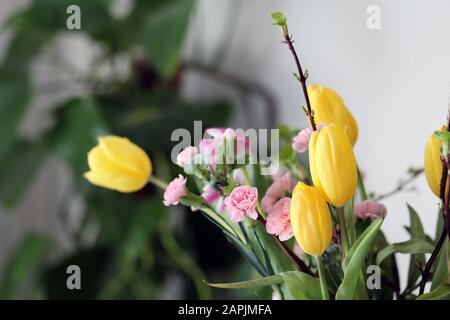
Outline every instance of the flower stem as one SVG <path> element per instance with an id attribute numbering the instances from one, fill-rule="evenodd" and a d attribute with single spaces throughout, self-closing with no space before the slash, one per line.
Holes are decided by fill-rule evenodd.
<path id="1" fill-rule="evenodd" d="M 445 226 L 443 229 L 440 237 L 436 244 L 436 245 L 429 259 L 426 264 L 425 268 L 422 272 L 422 278 L 420 282 L 419 295 L 420 295 L 424 294 L 425 286 L 431 273 L 431 269 L 444 243 L 447 236 L 447 231 Z"/>
<path id="2" fill-rule="evenodd" d="M 320 282 L 322 297 L 323 300 L 329 300 L 329 294 L 326 276 L 325 269 L 322 260 L 320 256 L 315 256 L 315 258 L 317 266 L 319 272 Z"/>
<path id="3" fill-rule="evenodd" d="M 161 180 L 158 178 L 152 175 L 151 177 L 150 175 L 149 182 L 151 183 L 157 187 L 158 187 L 164 190 L 166 189 L 168 185 L 165 181 Z"/>
<path id="4" fill-rule="evenodd" d="M 337 207 L 336 209 L 338 220 L 340 234 L 342 249 L 343 257 L 345 257 L 345 254 L 348 252 L 349 248 L 349 241 L 348 237 L 346 224 L 345 219 L 344 212 L 342 207 Z"/>
<path id="5" fill-rule="evenodd" d="M 358 167 L 357 169 L 358 183 L 358 187 L 360 195 L 362 201 L 368 200 L 368 196 L 366 191 L 363 179 L 361 173 L 361 172 Z"/>

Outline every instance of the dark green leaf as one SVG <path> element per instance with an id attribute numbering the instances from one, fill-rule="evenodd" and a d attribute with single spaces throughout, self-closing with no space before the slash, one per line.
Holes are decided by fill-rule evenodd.
<path id="1" fill-rule="evenodd" d="M 27 235 L 23 241 L 9 259 L 3 272 L 0 293 L 1 298 L 6 299 L 17 298 L 20 290 L 24 288 L 25 283 L 30 275 L 39 268 L 44 261 L 50 247 L 51 241 L 46 237 L 39 234 L 32 233 Z"/>
<path id="2" fill-rule="evenodd" d="M 422 295 L 417 298 L 417 300 L 446 300 L 450 299 L 450 288 L 449 284 L 444 286 L 440 286 L 434 290 L 428 293 Z"/>
<path id="3" fill-rule="evenodd" d="M 94 100 L 87 97 L 73 99 L 57 109 L 57 123 L 54 129 L 48 135 L 49 142 L 51 147 L 54 152 L 69 164 L 77 178 L 82 178 L 82 173 L 87 171 L 87 152 L 97 144 L 97 137 L 108 133 L 98 112 L 97 106 Z"/>
<path id="4" fill-rule="evenodd" d="M 0 199 L 3 204 L 7 206 L 13 206 L 21 197 L 29 185 L 33 180 L 34 175 L 40 167 L 45 154 L 45 148 L 40 144 L 31 144 L 22 142 L 16 145 L 4 159 L 0 163 Z"/>
<path id="5" fill-rule="evenodd" d="M 179 65 L 180 59 L 180 53 L 184 38 L 187 28 L 191 11 L 194 5 L 194 1 L 190 0 L 170 2 L 166 5 L 155 10 L 148 16 L 147 21 L 142 30 L 141 38 L 149 60 L 154 68 L 164 77 L 169 77 L 174 73 Z"/>
<path id="6" fill-rule="evenodd" d="M 421 222 L 419 216 L 415 210 L 408 203 L 407 205 L 410 216 L 410 223 L 409 232 L 412 238 L 420 239 L 422 240 L 426 240 L 426 236 Z M 416 282 L 420 276 L 420 271 L 417 265 L 418 264 L 423 266 L 425 263 L 425 254 L 418 254 L 414 255 L 411 255 L 408 276 L 408 281 L 407 288 L 413 288 Z"/>
<path id="7" fill-rule="evenodd" d="M 313 277 L 298 271 L 291 271 L 287 272 L 284 272 L 271 276 L 246 281 L 231 283 L 206 283 L 213 287 L 229 289 L 258 288 L 264 286 L 270 286 L 285 283 L 290 291 L 291 297 L 288 297 L 295 300 L 318 300 L 322 299 L 319 279 Z"/>
<path id="8" fill-rule="evenodd" d="M 361 268 L 376 236 L 380 229 L 383 220 L 382 218 L 378 218 L 366 229 L 353 245 L 347 254 L 343 262 L 344 278 L 336 294 L 336 300 L 349 300 L 353 299 L 355 295 L 357 282 L 360 276 Z"/>
<path id="9" fill-rule="evenodd" d="M 130 218 L 132 221 L 125 240 L 123 246 L 125 257 L 128 261 L 132 261 L 142 256 L 150 240 L 150 239 L 160 220 L 167 212 L 166 208 L 159 199 L 155 199 L 143 202 L 136 211 L 129 214 L 131 214 Z"/>
<path id="10" fill-rule="evenodd" d="M 436 267 L 433 272 L 433 276 L 432 281 L 431 290 L 435 289 L 439 286 L 447 283 L 450 281 L 448 264 L 449 260 L 449 243 L 447 238 L 444 243 L 439 253 L 438 258 L 436 262 Z"/>
<path id="11" fill-rule="evenodd" d="M 298 271 L 288 271 L 281 274 L 291 294 L 291 298 L 295 300 L 321 300 L 322 298 L 321 290 L 320 285 L 320 280 L 309 275 Z"/>
<path id="12" fill-rule="evenodd" d="M 0 159 L 3 158 L 14 144 L 17 138 L 18 126 L 26 109 L 31 96 L 30 86 L 28 78 L 26 74 L 20 74 L 12 75 L 8 72 L 4 73 L 1 67 L 0 70 L 0 137 Z"/>
<path id="13" fill-rule="evenodd" d="M 271 276 L 261 278 L 239 282 L 229 283 L 207 283 L 206 281 L 206 284 L 212 287 L 228 289 L 233 289 L 254 288 L 258 288 L 264 286 L 269 286 L 271 285 L 283 283 L 285 281 L 282 275 L 275 275 Z"/>

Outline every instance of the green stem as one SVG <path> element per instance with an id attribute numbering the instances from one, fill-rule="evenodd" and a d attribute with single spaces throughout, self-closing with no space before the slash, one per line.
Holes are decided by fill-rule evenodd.
<path id="1" fill-rule="evenodd" d="M 242 170 L 245 183 L 249 186 L 253 186 L 253 184 L 249 176 L 249 174 L 247 168 L 245 166 L 241 168 Z M 266 220 L 267 217 L 261 205 L 259 198 L 258 197 L 257 205 L 257 209 L 260 215 Z"/>
<path id="2" fill-rule="evenodd" d="M 149 179 L 149 182 L 165 191 L 166 187 L 167 189 L 168 184 L 164 181 L 152 175 Z"/>
<path id="3" fill-rule="evenodd" d="M 342 207 L 337 207 L 336 209 L 340 231 L 340 235 L 342 248 L 343 257 L 345 257 L 345 255 L 348 251 L 349 249 L 349 241 L 348 237 L 346 224 L 345 219 L 344 212 Z"/>
<path id="4" fill-rule="evenodd" d="M 204 284 L 204 280 L 206 280 L 206 276 L 203 272 L 191 258 L 185 252 L 183 248 L 179 245 L 174 236 L 172 232 L 165 227 L 160 227 L 159 233 L 161 242 L 162 245 L 171 258 L 180 268 L 184 273 L 190 277 L 195 286 L 199 299 L 212 299 L 212 292 L 209 286 Z"/>
<path id="5" fill-rule="evenodd" d="M 320 256 L 315 256 L 315 258 L 317 266 L 319 272 L 320 282 L 322 297 L 323 300 L 329 300 L 329 291 L 327 283 L 326 275 L 324 266 L 322 260 Z"/>
<path id="6" fill-rule="evenodd" d="M 368 196 L 365 187 L 360 170 L 357 168 L 358 183 L 357 183 L 360 195 L 362 201 L 368 200 Z"/>

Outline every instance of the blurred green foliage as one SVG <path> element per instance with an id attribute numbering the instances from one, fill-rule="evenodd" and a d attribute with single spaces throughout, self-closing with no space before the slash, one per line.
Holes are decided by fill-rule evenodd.
<path id="1" fill-rule="evenodd" d="M 12 208 L 18 203 L 44 161 L 51 155 L 60 158 L 71 171 L 76 192 L 81 194 L 86 207 L 81 225 L 70 236 L 76 245 L 70 254 L 49 258 L 56 244 L 44 235 L 30 234 L 12 254 L 1 278 L 0 293 L 1 298 L 126 298 L 147 299 L 172 296 L 162 291 L 181 278 L 179 298 L 212 298 L 210 289 L 203 286 L 202 280 L 211 274 L 220 273 L 222 281 L 229 270 L 239 270 L 245 279 L 250 269 L 237 266 L 236 252 L 223 240 L 222 235 L 200 216 L 188 212 L 170 212 L 177 217 L 171 219 L 168 210 L 161 204 L 161 193 L 150 186 L 135 194 L 121 194 L 89 185 L 81 176 L 87 169 L 86 152 L 96 144 L 96 136 L 109 133 L 126 136 L 146 150 L 152 158 L 158 174 L 167 179 L 179 170 L 170 163 L 170 134 L 174 128 L 193 128 L 193 120 L 203 120 L 203 127 L 224 126 L 230 114 L 230 103 L 222 99 L 211 101 L 188 101 L 180 95 L 179 88 L 184 80 L 180 54 L 190 17 L 195 5 L 194 0 L 137 0 L 126 17 L 116 18 L 111 13 L 112 0 L 33 0 L 30 5 L 11 16 L 4 27 L 13 34 L 0 69 L 0 199 L 3 205 Z M 31 141 L 20 136 L 18 129 L 34 95 L 40 91 L 31 85 L 31 67 L 33 60 L 57 36 L 76 32 L 88 37 L 102 47 L 101 61 L 108 61 L 121 54 L 126 54 L 131 71 L 130 77 L 124 80 L 98 78 L 88 74 L 76 80 L 90 88 L 85 94 L 71 98 L 54 108 L 52 116 L 56 124 Z M 67 290 L 66 285 L 66 267 L 72 264 L 79 265 L 82 271 L 82 290 Z M 82 30 L 69 32 L 66 27 L 66 8 L 74 4 L 80 6 Z M 93 242 L 86 243 L 85 236 L 94 228 L 97 233 Z M 186 224 L 177 229 L 170 220 L 182 220 Z M 144 56 L 134 54 L 136 48 L 141 48 Z M 68 208 L 64 206 L 60 215 L 66 216 Z M 246 297 L 244 292 L 239 292 L 240 297 Z"/>

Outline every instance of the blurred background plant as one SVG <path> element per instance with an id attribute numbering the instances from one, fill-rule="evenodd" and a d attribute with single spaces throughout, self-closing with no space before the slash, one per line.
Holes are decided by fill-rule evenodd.
<path id="1" fill-rule="evenodd" d="M 62 232 L 70 245 L 63 245 L 50 233 L 27 231 L 15 248 L 2 255 L 7 257 L 1 267 L 0 298 L 114 298 L 137 299 L 170 298 L 254 298 L 252 291 L 216 291 L 202 284 L 204 279 L 214 281 L 215 275 L 220 275 L 220 280 L 250 278 L 250 269 L 217 229 L 201 216 L 183 208 L 168 209 L 162 205 L 160 192 L 149 185 L 137 194 L 121 194 L 90 186 L 82 176 L 87 169 L 86 152 L 96 144 L 96 136 L 108 133 L 126 136 L 146 150 L 153 160 L 156 173 L 167 180 L 180 170 L 170 162 L 171 134 L 175 128 L 193 129 L 194 120 L 203 120 L 203 128 L 225 126 L 238 106 L 246 106 L 241 112 L 245 116 L 249 107 L 256 103 L 266 108 L 265 127 L 273 127 L 275 121 L 274 100 L 264 87 L 219 70 L 233 27 L 226 27 L 213 59 L 207 64 L 183 59 L 181 54 L 191 16 L 196 10 L 195 0 L 139 0 L 135 1 L 81 0 L 34 0 L 9 15 L 1 29 L 9 35 L 0 67 L 0 199 L 5 213 L 12 216 L 40 171 L 46 170 L 55 176 L 69 176 L 69 181 L 53 198 L 40 200 L 51 202 L 57 213 L 56 232 Z M 183 90 L 191 74 L 198 74 L 229 87 L 241 100 L 216 97 L 195 100 L 184 97 Z M 68 49 L 58 50 L 60 42 L 79 41 L 80 37 L 95 49 L 87 65 L 74 63 L 79 52 Z M 81 7 L 81 30 L 69 31 L 66 26 L 67 7 L 73 3 Z M 68 290 L 66 286 L 68 265 L 80 265 L 82 276 L 82 290 Z M 36 105 L 41 103 L 45 120 L 36 120 Z M 230 10 L 228 18 L 232 21 L 234 13 Z M 33 128 L 33 122 L 43 124 Z M 269 292 L 261 292 L 264 298 Z M 40 214 L 38 210 L 29 214 Z"/>

